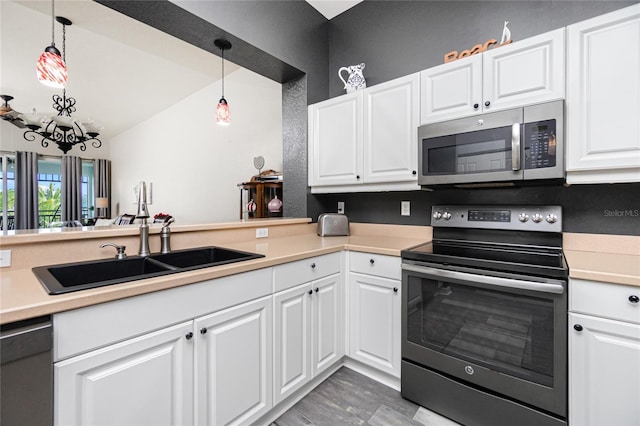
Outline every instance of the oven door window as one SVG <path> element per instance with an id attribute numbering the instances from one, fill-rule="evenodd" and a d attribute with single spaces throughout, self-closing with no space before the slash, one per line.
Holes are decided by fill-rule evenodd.
<path id="1" fill-rule="evenodd" d="M 552 299 L 534 297 L 414 276 L 409 276 L 407 296 L 407 339 L 412 343 L 433 351 L 480 365 L 502 373 L 546 386 L 553 385 L 554 335 L 554 303 Z"/>
<path id="2" fill-rule="evenodd" d="M 423 174 L 428 176 L 447 175 L 459 175 L 508 171 L 512 171 L 512 125 L 502 127 L 447 136 L 423 139 Z"/>

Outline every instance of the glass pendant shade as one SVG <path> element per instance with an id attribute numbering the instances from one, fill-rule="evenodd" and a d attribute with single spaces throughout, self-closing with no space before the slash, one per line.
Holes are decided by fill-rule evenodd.
<path id="1" fill-rule="evenodd" d="M 53 46 L 48 46 L 40 56 L 37 62 L 36 74 L 39 81 L 44 85 L 55 88 L 64 88 L 66 85 L 68 77 L 66 65 L 58 49 Z"/>
<path id="2" fill-rule="evenodd" d="M 229 106 L 225 98 L 223 96 L 219 101 L 217 105 L 216 112 L 216 124 L 224 126 L 231 124 L 231 119 L 230 115 Z"/>

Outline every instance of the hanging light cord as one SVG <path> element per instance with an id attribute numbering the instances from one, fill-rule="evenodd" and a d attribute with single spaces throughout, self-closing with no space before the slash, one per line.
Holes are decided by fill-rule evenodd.
<path id="1" fill-rule="evenodd" d="M 66 63 L 66 26 L 67 25 L 63 24 L 63 29 L 62 48 L 62 58 L 65 63 Z"/>
<path id="2" fill-rule="evenodd" d="M 222 98 L 224 98 L 224 48 L 221 49 L 222 53 Z"/>
<path id="3" fill-rule="evenodd" d="M 63 28 L 62 37 L 62 58 L 65 64 L 66 64 L 66 25 L 62 23 Z M 66 87 L 67 86 L 63 87 L 63 99 L 66 99 Z"/>
<path id="4" fill-rule="evenodd" d="M 52 0 L 52 42 L 52 46 L 55 46 L 55 5 L 54 0 Z"/>

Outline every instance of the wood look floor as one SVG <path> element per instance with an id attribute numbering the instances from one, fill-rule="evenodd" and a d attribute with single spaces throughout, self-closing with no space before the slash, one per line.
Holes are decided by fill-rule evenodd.
<path id="1" fill-rule="evenodd" d="M 399 392 L 343 366 L 335 373 L 297 403 L 274 422 L 271 426 L 328 425 L 334 426 L 345 425 L 398 426 L 405 425 L 426 426 L 456 426 L 454 422 L 402 398 Z"/>

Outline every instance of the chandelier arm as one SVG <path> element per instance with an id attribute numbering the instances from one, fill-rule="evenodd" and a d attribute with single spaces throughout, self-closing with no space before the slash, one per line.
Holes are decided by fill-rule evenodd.
<path id="1" fill-rule="evenodd" d="M 24 134 L 23 135 L 24 139 L 31 142 L 36 140 L 36 136 L 40 136 L 40 134 L 33 130 L 26 130 Z"/>
<path id="2" fill-rule="evenodd" d="M 102 146 L 102 142 L 97 138 L 91 138 L 86 141 L 92 141 L 91 144 L 94 148 L 99 148 Z"/>
<path id="3" fill-rule="evenodd" d="M 83 141 L 88 139 L 81 127 L 80 124 L 75 121 L 74 120 L 73 125 L 74 126 L 73 131 L 75 138 L 79 141 Z"/>

